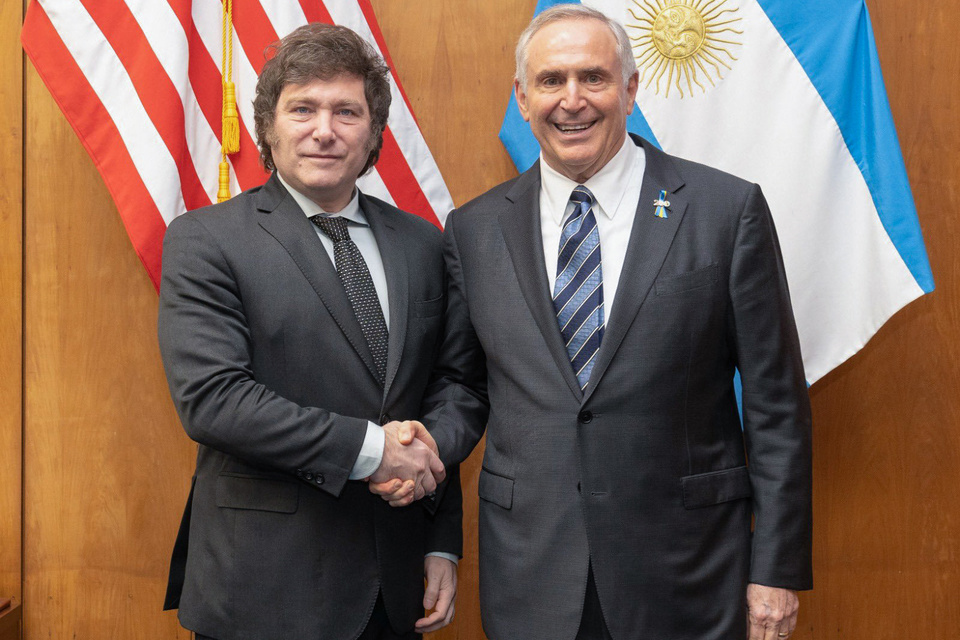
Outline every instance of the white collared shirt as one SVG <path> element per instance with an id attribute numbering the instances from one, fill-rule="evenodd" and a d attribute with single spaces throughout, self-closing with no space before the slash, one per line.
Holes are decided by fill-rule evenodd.
<path id="1" fill-rule="evenodd" d="M 583 184 L 592 192 L 597 202 L 594 208 L 600 240 L 605 321 L 610 318 L 637 209 L 645 166 L 645 152 L 627 135 L 624 143 L 615 156 L 593 176 Z M 563 224 L 575 209 L 569 199 L 573 190 L 578 184 L 555 170 L 546 163 L 541 154 L 540 163 L 541 179 L 540 202 L 540 218 L 545 261 L 551 297 L 556 280 L 560 236 Z"/>

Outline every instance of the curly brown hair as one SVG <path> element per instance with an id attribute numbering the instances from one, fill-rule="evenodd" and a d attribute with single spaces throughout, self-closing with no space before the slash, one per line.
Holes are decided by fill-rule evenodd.
<path id="1" fill-rule="evenodd" d="M 315 79 L 328 80 L 344 74 L 360 77 L 364 81 L 365 96 L 371 115 L 371 148 L 367 161 L 359 175 L 363 174 L 378 161 L 391 102 L 389 69 L 375 49 L 349 28 L 321 23 L 314 23 L 301 26 L 268 48 L 265 53 L 266 60 L 258 80 L 254 102 L 254 121 L 261 161 L 267 170 L 275 169 L 270 145 L 275 143 L 273 130 L 277 104 L 283 88 L 290 84 L 305 84 Z"/>

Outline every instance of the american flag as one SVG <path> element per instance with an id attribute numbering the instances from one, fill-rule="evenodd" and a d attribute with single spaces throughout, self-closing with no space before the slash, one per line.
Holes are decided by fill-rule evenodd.
<path id="1" fill-rule="evenodd" d="M 34 0 L 27 9 L 21 38 L 24 49 L 99 170 L 115 202 L 132 243 L 155 285 L 159 285 L 162 237 L 168 223 L 183 212 L 216 202 L 221 155 L 222 63 L 224 59 L 223 26 L 224 4 L 219 0 Z M 267 46 L 308 21 L 347 25 L 376 48 L 391 67 L 393 100 L 379 163 L 357 182 L 361 190 L 441 225 L 453 203 L 434 160 L 422 136 L 391 61 L 369 0 L 232 0 L 232 79 L 235 84 L 240 127 L 240 151 L 229 156 L 231 194 L 262 184 L 269 175 L 261 168 L 254 135 L 252 101 Z"/>

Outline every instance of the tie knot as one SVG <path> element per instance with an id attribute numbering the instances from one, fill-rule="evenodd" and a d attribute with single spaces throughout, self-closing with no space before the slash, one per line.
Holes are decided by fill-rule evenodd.
<path id="1" fill-rule="evenodd" d="M 595 201 L 595 198 L 588 188 L 582 185 L 578 185 L 573 191 L 570 197 L 570 201 L 578 205 L 586 204 L 592 206 Z"/>
<path id="2" fill-rule="evenodd" d="M 320 215 L 316 215 L 309 219 L 326 235 L 336 243 L 344 240 L 348 240 L 350 236 L 347 229 L 347 220 L 341 217 L 332 217 Z"/>

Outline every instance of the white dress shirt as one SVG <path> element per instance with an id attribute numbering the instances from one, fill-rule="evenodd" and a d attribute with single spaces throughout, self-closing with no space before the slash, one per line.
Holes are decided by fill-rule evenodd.
<path id="1" fill-rule="evenodd" d="M 593 176 L 584 183 L 597 200 L 594 209 L 600 240 L 603 300 L 605 322 L 610 318 L 637 209 L 645 166 L 645 152 L 628 136 L 615 156 Z M 559 242 L 563 224 L 573 212 L 574 206 L 568 199 L 578 184 L 550 167 L 541 156 L 540 163 L 541 176 L 540 213 L 543 246 L 551 298 L 556 281 Z"/>

